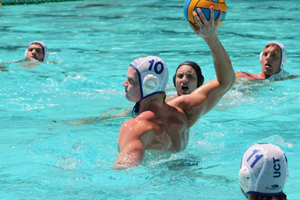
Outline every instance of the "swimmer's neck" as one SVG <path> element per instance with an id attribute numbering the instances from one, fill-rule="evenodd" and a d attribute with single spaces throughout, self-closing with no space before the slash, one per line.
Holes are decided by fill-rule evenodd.
<path id="1" fill-rule="evenodd" d="M 267 79 L 271 77 L 271 76 L 275 74 L 270 75 L 264 74 L 266 73 L 261 72 L 259 75 L 261 79 Z"/>
<path id="2" fill-rule="evenodd" d="M 140 102 L 140 112 L 142 112 L 148 110 L 152 110 L 154 108 L 158 107 L 162 107 L 166 105 L 165 99 L 166 97 L 166 93 L 164 92 L 160 93 L 158 93 L 150 96 L 144 99 Z"/>
<path id="3" fill-rule="evenodd" d="M 253 79 L 257 79 L 264 80 L 269 78 L 273 75 L 268 75 L 263 72 L 258 73 L 260 74 L 249 74 L 247 75 L 253 78 Z"/>

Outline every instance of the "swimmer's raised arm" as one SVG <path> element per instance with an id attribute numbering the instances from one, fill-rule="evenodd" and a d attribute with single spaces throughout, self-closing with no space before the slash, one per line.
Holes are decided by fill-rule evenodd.
<path id="1" fill-rule="evenodd" d="M 125 88 L 126 97 L 129 101 L 136 102 L 133 111 L 138 116 L 123 123 L 119 132 L 118 142 L 118 146 L 120 153 L 115 164 L 115 169 L 132 167 L 141 164 L 146 150 L 154 150 L 162 154 L 166 152 L 178 152 L 183 150 L 187 147 L 189 136 L 189 131 L 191 127 L 198 119 L 201 116 L 208 112 L 232 86 L 235 80 L 234 72 L 229 58 L 217 36 L 217 30 L 221 15 L 216 21 L 212 20 L 210 21 L 206 20 L 199 8 L 200 19 L 194 12 L 194 16 L 200 28 L 192 27 L 195 33 L 203 38 L 210 48 L 213 58 L 217 78 L 200 87 L 190 94 L 180 96 L 167 104 L 165 100 L 166 96 L 165 89 L 168 79 L 168 69 L 163 60 L 158 57 L 152 56 L 141 57 L 134 60 L 128 68 L 126 75 L 127 79 L 123 84 Z M 214 19 L 214 11 L 211 7 L 211 19 Z"/>
<path id="2" fill-rule="evenodd" d="M 208 45 L 210 49 L 212 55 L 217 78 L 216 78 L 220 86 L 219 85 L 220 90 L 225 92 L 229 90 L 233 84 L 235 80 L 235 76 L 234 71 L 232 67 L 230 59 L 226 51 L 220 41 L 217 35 L 218 25 L 222 15 L 222 11 L 216 21 L 211 20 L 207 21 L 202 12 L 200 8 L 196 9 L 200 13 L 201 21 L 198 16 L 195 12 L 193 13 L 198 25 L 201 25 L 203 22 L 211 25 L 202 26 L 198 29 L 190 23 L 191 26 L 195 33 L 204 39 Z M 214 10 L 211 6 L 211 19 L 214 19 Z"/>
<path id="3" fill-rule="evenodd" d="M 205 40 L 209 47 L 212 55 L 217 78 L 204 84 L 189 95 L 184 96 L 174 101 L 180 104 L 187 116 L 190 120 L 190 125 L 192 125 L 196 122 L 198 118 L 202 116 L 212 109 L 218 102 L 221 98 L 233 85 L 235 81 L 235 74 L 231 64 L 230 58 L 219 40 L 217 35 L 218 27 L 219 22 L 221 18 L 221 13 L 219 16 L 214 22 L 213 20 L 207 21 L 200 9 L 197 9 L 199 17 L 196 12 L 193 13 L 194 17 L 200 28 L 197 28 L 190 23 L 190 25 L 194 32 Z M 211 19 L 214 19 L 214 11 L 211 6 Z"/>

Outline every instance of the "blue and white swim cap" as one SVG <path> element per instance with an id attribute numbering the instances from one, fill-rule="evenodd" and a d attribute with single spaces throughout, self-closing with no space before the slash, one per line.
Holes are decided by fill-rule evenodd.
<path id="1" fill-rule="evenodd" d="M 161 58 L 154 56 L 146 56 L 148 57 L 143 57 L 135 59 L 130 65 L 132 67 L 137 71 L 139 78 L 140 85 L 141 99 L 140 101 L 149 96 L 157 93 L 164 92 L 165 92 L 165 89 L 168 82 L 168 69 L 165 63 Z"/>
<path id="2" fill-rule="evenodd" d="M 256 194 L 264 196 L 275 196 L 280 195 L 283 191 L 284 186 L 289 176 L 288 166 L 287 159 L 284 153 L 278 146 L 264 143 L 265 144 L 256 144 L 252 146 L 247 150 L 243 156 L 239 173 L 239 180 L 240 186 L 246 197 L 250 194 Z"/>
<path id="3" fill-rule="evenodd" d="M 276 44 L 281 50 L 281 60 L 279 70 L 275 73 L 279 73 L 282 69 L 285 64 L 286 64 L 287 60 L 286 50 L 285 46 L 281 43 L 274 41 L 272 41 L 265 45 L 266 46 L 272 44 Z M 260 56 L 259 58 L 261 63 L 262 60 L 263 52 L 262 53 L 261 51 Z"/>
<path id="4" fill-rule="evenodd" d="M 137 115 L 139 112 L 139 104 L 142 100 L 151 95 L 163 92 L 165 92 L 166 84 L 167 86 L 169 76 L 168 69 L 165 63 L 161 58 L 154 56 L 148 56 L 146 57 L 141 57 L 134 60 L 130 65 L 132 67 L 137 71 L 139 78 L 140 89 L 141 97 L 140 101 L 136 103 L 133 109 L 134 113 Z"/>
<path id="5" fill-rule="evenodd" d="M 48 49 L 45 43 L 44 43 L 40 41 L 35 41 L 31 42 L 28 46 L 28 47 L 32 44 L 38 44 L 42 46 L 44 54 L 43 59 L 42 63 L 43 62 L 46 62 L 48 58 Z M 28 49 L 25 51 L 25 57 L 26 57 Z"/>

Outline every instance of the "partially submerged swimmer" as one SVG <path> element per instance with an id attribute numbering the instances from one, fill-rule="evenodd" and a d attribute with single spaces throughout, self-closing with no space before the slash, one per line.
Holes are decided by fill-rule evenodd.
<path id="1" fill-rule="evenodd" d="M 48 49 L 45 43 L 44 43 L 40 41 L 34 41 L 30 43 L 26 51 L 25 52 L 25 59 L 24 59 L 17 61 L 12 62 L 0 63 L 0 65 L 7 65 L 7 64 L 23 62 L 29 61 L 29 63 L 23 63 L 22 66 L 26 68 L 31 68 L 36 66 L 40 64 L 40 62 L 46 62 L 48 58 Z M 7 71 L 4 67 L 3 69 L 2 67 L 3 71 Z"/>
<path id="2" fill-rule="evenodd" d="M 286 63 L 287 59 L 285 46 L 281 43 L 274 41 L 272 41 L 267 44 L 264 48 L 264 49 L 260 54 L 260 60 L 262 67 L 262 71 L 258 74 L 252 74 L 247 72 L 241 71 L 236 73 L 236 78 L 243 77 L 249 79 L 253 79 L 264 80 L 270 78 L 272 75 L 277 74 L 281 72 L 283 67 Z"/>
<path id="3" fill-rule="evenodd" d="M 199 8 L 197 10 L 198 14 L 194 11 L 193 16 L 200 28 L 198 28 L 189 23 L 195 34 L 203 38 L 209 47 L 213 58 L 217 78 L 206 83 L 192 92 L 191 94 L 181 96 L 167 103 L 165 100 L 165 89 L 168 79 L 168 70 L 163 60 L 157 57 L 151 56 L 139 58 L 133 61 L 130 65 L 126 74 L 127 80 L 122 84 L 125 88 L 126 97 L 128 101 L 136 102 L 135 106 L 133 110 L 137 116 L 124 122 L 120 129 L 118 139 L 118 146 L 119 154 L 115 163 L 115 169 L 129 168 L 141 164 L 144 158 L 146 150 L 154 151 L 158 152 L 162 155 L 169 152 L 178 152 L 184 150 L 187 146 L 189 139 L 189 131 L 199 118 L 203 116 L 213 108 L 226 92 L 230 90 L 235 81 L 234 73 L 230 59 L 217 36 L 218 25 L 222 15 L 221 13 L 215 21 L 211 20 L 209 22 Z M 155 87 L 149 87 L 148 81 L 156 82 Z M 214 10 L 211 6 L 211 19 L 214 19 Z"/>
<path id="4" fill-rule="evenodd" d="M 202 74 L 200 66 L 196 63 L 191 61 L 185 61 L 178 66 L 175 73 L 173 77 L 173 82 L 175 89 L 176 87 L 177 94 L 170 96 L 167 97 L 166 101 L 169 101 L 179 96 L 189 94 L 202 85 L 204 81 L 204 78 Z"/>
<path id="5" fill-rule="evenodd" d="M 187 94 L 189 94 L 202 85 L 204 81 L 204 78 L 202 74 L 201 69 L 197 63 L 189 61 L 188 61 L 181 63 L 178 67 L 174 76 L 173 77 L 173 83 L 176 89 L 178 94 L 177 95 L 179 96 Z"/>
<path id="6" fill-rule="evenodd" d="M 46 62 L 46 61 L 48 57 L 48 49 L 46 45 L 43 42 L 39 41 L 34 41 L 30 43 L 28 48 L 25 52 L 25 59 L 29 59 L 33 58 L 38 61 L 42 62 Z"/>
<path id="7" fill-rule="evenodd" d="M 177 93 L 177 94 L 171 96 L 167 96 L 166 98 L 166 102 L 168 102 L 180 96 L 190 94 L 196 89 L 202 85 L 204 81 L 204 78 L 202 74 L 201 69 L 197 63 L 190 61 L 185 61 L 178 66 L 175 73 L 173 77 L 173 83 L 176 89 Z M 130 110 L 125 110 L 124 112 L 112 115 L 107 115 L 107 111 L 106 111 L 99 117 L 87 118 L 78 120 L 77 122 L 72 125 L 76 125 L 88 123 L 96 123 L 104 120 L 130 117 L 131 113 L 132 114 Z M 117 107 L 116 110 L 118 109 Z"/>

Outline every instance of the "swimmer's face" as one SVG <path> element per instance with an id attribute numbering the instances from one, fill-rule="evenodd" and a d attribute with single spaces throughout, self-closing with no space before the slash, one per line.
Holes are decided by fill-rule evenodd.
<path id="1" fill-rule="evenodd" d="M 271 44 L 269 45 L 268 45 L 264 48 L 262 57 L 261 61 L 262 65 L 262 70 L 264 74 L 268 75 L 272 75 L 278 72 L 280 66 L 281 58 L 281 49 L 275 44 Z"/>
<path id="2" fill-rule="evenodd" d="M 42 62 L 44 58 L 44 54 L 43 47 L 39 44 L 32 44 L 28 47 L 27 51 L 26 58 L 33 58 L 41 62 Z"/>
<path id="3" fill-rule="evenodd" d="M 125 88 L 125 92 L 127 100 L 134 102 L 138 102 L 141 98 L 140 88 L 139 79 L 138 75 L 135 69 L 131 67 L 129 67 L 127 72 L 126 75 L 127 79 L 126 80 L 123 84 L 123 85 Z"/>
<path id="4" fill-rule="evenodd" d="M 178 95 L 179 96 L 192 93 L 197 87 L 197 75 L 195 71 L 191 66 L 187 65 L 182 65 L 177 71 L 175 79 L 175 84 Z"/>

